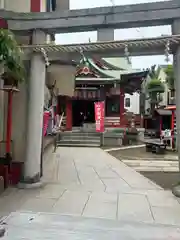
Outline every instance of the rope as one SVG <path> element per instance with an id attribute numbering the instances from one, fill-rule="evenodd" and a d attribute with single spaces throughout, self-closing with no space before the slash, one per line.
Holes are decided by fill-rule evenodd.
<path id="1" fill-rule="evenodd" d="M 167 43 L 168 41 L 169 43 L 170 50 L 171 48 L 180 44 L 180 35 L 174 35 L 170 36 L 161 37 L 153 38 L 147 38 L 130 40 L 110 41 L 105 42 L 85 43 L 80 44 L 60 45 L 51 44 L 37 45 L 24 45 L 20 47 L 25 50 L 27 49 L 30 50 L 37 52 L 41 52 L 43 47 L 43 49 L 47 52 L 45 53 L 52 52 L 60 52 L 73 53 L 78 52 L 82 49 L 87 52 L 94 51 L 101 51 L 115 49 L 120 50 L 124 50 L 126 46 L 127 46 L 129 50 L 136 48 L 152 48 L 153 46 L 160 47 L 165 47 Z"/>

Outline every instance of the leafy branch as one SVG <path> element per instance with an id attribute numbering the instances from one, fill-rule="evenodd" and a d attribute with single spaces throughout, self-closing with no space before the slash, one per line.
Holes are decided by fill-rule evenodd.
<path id="1" fill-rule="evenodd" d="M 23 53 L 16 40 L 12 32 L 6 29 L 0 29 L 0 63 L 4 68 L 4 70 L 7 74 L 18 82 L 24 81 L 25 79 L 25 70 L 23 62 Z"/>

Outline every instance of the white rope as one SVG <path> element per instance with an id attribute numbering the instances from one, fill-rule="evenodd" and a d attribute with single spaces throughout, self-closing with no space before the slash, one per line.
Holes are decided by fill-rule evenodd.
<path id="1" fill-rule="evenodd" d="M 32 45 L 20 46 L 24 49 L 32 50 L 33 51 L 38 52 L 42 52 L 43 55 L 47 65 L 49 64 L 48 56 L 47 53 L 50 52 L 65 52 L 69 53 L 76 52 L 80 52 L 80 50 L 87 51 L 85 52 L 92 51 L 101 51 L 109 49 L 114 49 L 121 50 L 125 49 L 126 46 L 127 49 L 144 48 L 142 47 L 148 48 L 152 48 L 153 46 L 160 47 L 165 47 L 166 52 L 171 53 L 171 48 L 179 44 L 180 44 L 180 35 L 176 35 L 178 36 L 172 36 L 144 39 L 126 40 L 125 42 L 124 40 L 116 41 L 98 42 L 92 43 L 74 44 L 68 45 L 52 45 L 48 44 L 40 45 Z"/>
<path id="2" fill-rule="evenodd" d="M 45 49 L 41 47 L 40 50 L 40 51 L 43 55 L 45 62 L 46 67 L 48 67 L 50 65 L 47 53 Z"/>

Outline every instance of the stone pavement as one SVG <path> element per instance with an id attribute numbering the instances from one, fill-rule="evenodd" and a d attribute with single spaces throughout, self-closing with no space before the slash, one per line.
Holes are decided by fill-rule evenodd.
<path id="1" fill-rule="evenodd" d="M 179 201 L 169 191 L 165 191 L 160 187 L 138 173 L 133 169 L 127 166 L 123 163 L 102 150 L 98 148 L 58 148 L 55 154 L 50 153 L 44 161 L 44 176 L 42 180 L 45 184 L 44 188 L 38 189 L 19 190 L 14 188 L 7 190 L 0 198 L 0 212 L 2 216 L 7 216 L 10 212 L 19 211 L 27 211 L 52 213 L 85 217 L 100 218 L 112 220 L 126 221 L 153 224 L 164 224 L 180 226 L 180 206 Z"/>

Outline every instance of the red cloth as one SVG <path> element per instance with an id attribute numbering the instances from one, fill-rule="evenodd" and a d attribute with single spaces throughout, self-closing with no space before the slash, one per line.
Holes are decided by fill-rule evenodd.
<path id="1" fill-rule="evenodd" d="M 0 28 L 7 29 L 8 29 L 8 25 L 7 21 L 1 18 L 0 19 Z"/>
<path id="2" fill-rule="evenodd" d="M 94 106 L 95 108 L 95 115 L 96 127 L 96 131 L 99 132 L 104 132 L 104 110 L 105 106 L 104 101 L 100 102 L 96 102 Z"/>
<path id="3" fill-rule="evenodd" d="M 45 113 L 44 111 L 43 122 L 43 136 L 46 136 L 48 125 L 50 114 L 50 112 L 46 111 Z"/>

